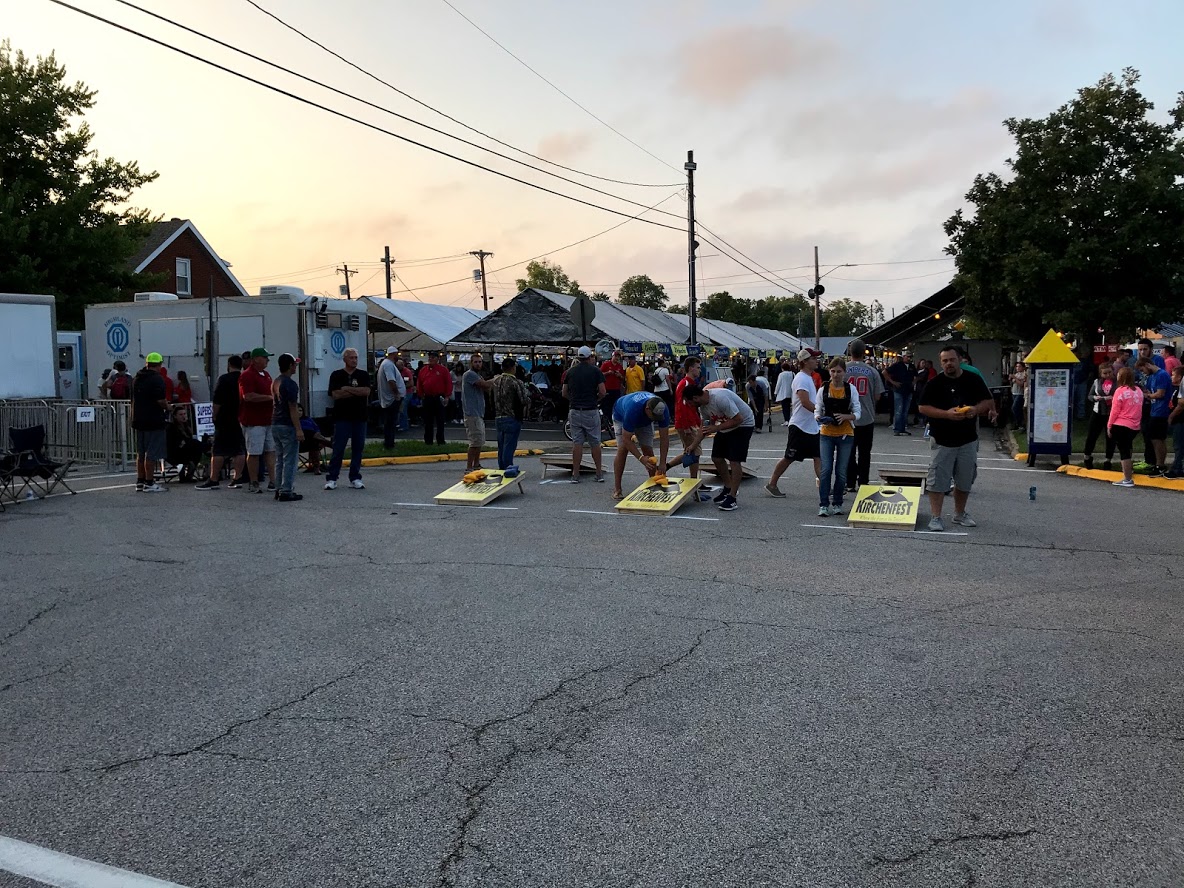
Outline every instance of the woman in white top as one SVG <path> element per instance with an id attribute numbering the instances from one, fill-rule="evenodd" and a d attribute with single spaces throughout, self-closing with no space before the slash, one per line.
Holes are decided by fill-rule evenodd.
<path id="1" fill-rule="evenodd" d="M 652 376 L 653 392 L 661 398 L 667 405 L 668 411 L 674 412 L 674 394 L 671 382 L 671 370 L 665 366 L 665 358 L 659 354 L 656 359 L 656 366 Z"/>
<path id="2" fill-rule="evenodd" d="M 842 515 L 848 465 L 854 442 L 854 426 L 861 416 L 860 399 L 855 385 L 846 381 L 846 362 L 837 356 L 829 364 L 830 381 L 818 389 L 815 399 L 815 417 L 819 423 L 819 444 L 821 459 L 819 483 L 819 517 Z"/>

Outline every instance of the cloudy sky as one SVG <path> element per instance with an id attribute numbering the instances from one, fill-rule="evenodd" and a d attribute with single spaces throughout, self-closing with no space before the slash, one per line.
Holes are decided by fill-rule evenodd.
<path id="1" fill-rule="evenodd" d="M 295 284 L 311 292 L 336 293 L 340 263 L 359 268 L 353 293 L 381 294 L 383 245 L 396 257 L 401 298 L 480 307 L 467 250 L 487 249 L 492 306 L 509 299 L 527 258 L 549 255 L 587 290 L 615 293 L 626 276 L 643 273 L 666 285 L 674 303 L 687 301 L 684 171 L 687 149 L 695 150 L 697 216 L 706 227 L 796 288 L 806 289 L 817 244 L 830 298 L 879 299 L 891 312 L 941 288 L 951 275 L 942 226 L 979 172 L 1001 169 L 1012 145 L 1001 123 L 1006 117 L 1043 116 L 1104 75 L 1133 65 L 1160 113 L 1184 85 L 1177 38 L 1184 30 L 1184 5 L 1175 0 L 1131 0 L 1120 8 L 1092 0 L 826 0 L 551 0 L 256 0 L 264 8 L 360 67 L 359 73 L 243 0 L 135 0 L 136 4 L 379 106 L 368 107 L 178 30 L 116 0 L 70 0 L 71 4 L 374 125 L 481 165 L 622 213 L 617 215 L 527 187 L 261 88 L 45 0 L 6 0 L 0 34 L 29 55 L 55 53 L 70 75 L 99 91 L 90 119 L 99 151 L 161 173 L 133 202 L 165 217 L 190 217 L 252 293 L 262 284 Z M 703 244 L 700 297 L 719 289 L 750 298 L 784 293 Z M 605 192 L 600 194 L 431 132 L 386 111 L 413 118 Z M 597 180 L 543 163 L 469 132 L 423 106 L 427 105 L 520 149 L 587 174 L 648 187 Z M 675 229 L 625 219 L 655 204 L 644 217 Z M 363 74 L 392 83 L 422 105 Z"/>

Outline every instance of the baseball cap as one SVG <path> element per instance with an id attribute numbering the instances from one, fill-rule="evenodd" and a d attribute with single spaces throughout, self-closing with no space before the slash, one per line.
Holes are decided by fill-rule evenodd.
<path id="1" fill-rule="evenodd" d="M 386 349 L 385 354 L 387 356 L 392 356 L 397 355 L 399 351 L 397 347 L 391 346 Z"/>
<path id="2" fill-rule="evenodd" d="M 654 397 L 647 402 L 647 407 L 654 419 L 661 419 L 665 417 L 667 412 L 667 408 L 665 403 L 662 399 Z"/>
<path id="3" fill-rule="evenodd" d="M 269 357 L 273 356 L 273 353 L 268 352 L 265 348 L 261 347 L 257 347 L 251 351 L 251 358 L 260 357 Z"/>
<path id="4" fill-rule="evenodd" d="M 577 354 L 579 358 L 584 359 L 593 356 L 593 351 L 590 347 L 586 346 L 581 346 L 578 350 Z"/>
<path id="5" fill-rule="evenodd" d="M 152 352 L 147 355 L 145 360 L 147 364 L 161 364 L 164 362 L 161 354 L 156 352 Z"/>
<path id="6" fill-rule="evenodd" d="M 800 361 L 804 361 L 813 358 L 817 358 L 822 356 L 822 352 L 818 350 L 806 347 L 800 350 L 797 355 L 797 359 Z"/>
<path id="7" fill-rule="evenodd" d="M 300 359 L 289 353 L 282 353 L 278 359 L 278 363 L 281 368 L 300 363 Z"/>

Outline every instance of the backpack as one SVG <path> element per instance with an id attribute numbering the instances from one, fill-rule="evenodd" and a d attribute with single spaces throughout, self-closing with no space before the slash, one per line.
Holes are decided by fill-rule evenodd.
<path id="1" fill-rule="evenodd" d="M 110 399 L 116 399 L 125 400 L 130 398 L 130 377 L 125 373 L 119 373 L 112 379 L 108 389 L 108 395 Z"/>

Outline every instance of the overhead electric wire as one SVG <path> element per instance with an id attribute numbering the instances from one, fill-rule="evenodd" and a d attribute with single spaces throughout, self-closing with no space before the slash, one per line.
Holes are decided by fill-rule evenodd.
<path id="1" fill-rule="evenodd" d="M 592 186 L 514 158 L 362 98 L 269 60 L 155 12 L 146 9 L 128 0 L 114 0 L 123 5 L 236 53 L 328 91 L 465 145 L 534 171 L 634 206 L 642 207 L 644 204 Z M 217 67 L 221 67 L 212 62 L 206 62 Z M 69 4 L 59 3 L 73 9 Z M 668 214 L 677 218 L 677 214 Z"/>
<path id="2" fill-rule="evenodd" d="M 623 139 L 649 156 L 676 172 L 682 172 L 666 161 L 654 154 L 598 116 L 516 55 L 462 12 L 448 0 L 442 1 L 488 39 L 532 73 L 581 110 Z"/>
<path id="3" fill-rule="evenodd" d="M 62 0 L 48 0 L 52 3 L 141 38 L 191 59 L 312 107 L 415 146 L 500 177 L 561 198 L 631 220 L 638 219 L 648 224 L 682 233 L 685 229 L 654 220 L 641 218 L 642 214 L 630 215 L 623 211 L 600 205 L 543 186 L 494 169 L 415 140 L 332 108 L 199 56 L 161 40 L 73 5 Z M 622 198 L 615 198 L 625 202 L 640 205 Z"/>
<path id="4" fill-rule="evenodd" d="M 423 101 L 365 69 L 317 40 L 253 0 L 244 0 L 250 5 L 260 12 L 342 62 L 373 80 L 426 109 L 474 133 L 512 150 L 539 161 L 576 174 L 601 181 L 635 187 L 665 188 L 676 186 L 671 184 L 659 184 L 634 182 L 596 175 L 553 161 L 525 150 L 474 127 Z"/>

